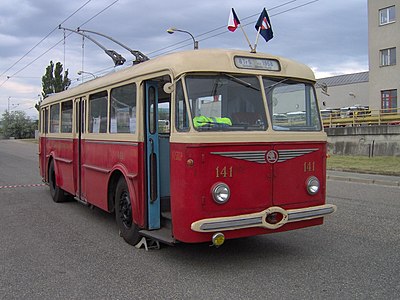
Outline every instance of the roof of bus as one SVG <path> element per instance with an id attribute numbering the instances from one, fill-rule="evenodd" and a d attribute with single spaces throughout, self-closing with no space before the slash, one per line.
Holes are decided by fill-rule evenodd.
<path id="1" fill-rule="evenodd" d="M 275 76 L 279 77 L 282 76 L 293 78 L 300 78 L 312 81 L 316 80 L 313 72 L 310 68 L 303 64 L 281 57 L 264 53 L 251 53 L 246 51 L 236 50 L 212 49 L 203 49 L 201 50 L 193 50 L 181 52 L 177 52 L 155 58 L 150 60 L 98 78 L 94 79 L 62 92 L 49 96 L 43 101 L 42 105 L 62 99 L 66 99 L 91 92 L 100 88 L 110 86 L 126 80 L 168 70 L 175 78 L 184 73 L 197 72 L 218 72 L 256 74 Z M 279 60 L 281 71 L 273 71 L 245 69 L 241 69 L 235 66 L 234 59 L 235 56 L 254 58 L 265 58 Z"/>

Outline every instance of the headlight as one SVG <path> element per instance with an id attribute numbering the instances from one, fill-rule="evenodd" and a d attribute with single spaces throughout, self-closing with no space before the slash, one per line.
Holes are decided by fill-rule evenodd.
<path id="1" fill-rule="evenodd" d="M 314 176 L 312 176 L 308 178 L 306 182 L 307 191 L 310 195 L 314 195 L 318 192 L 320 187 L 320 183 L 318 179 Z"/>
<path id="2" fill-rule="evenodd" d="M 223 204 L 227 202 L 229 200 L 230 196 L 230 190 L 228 186 L 224 183 L 217 183 L 212 189 L 212 196 L 215 202 L 219 204 Z"/>

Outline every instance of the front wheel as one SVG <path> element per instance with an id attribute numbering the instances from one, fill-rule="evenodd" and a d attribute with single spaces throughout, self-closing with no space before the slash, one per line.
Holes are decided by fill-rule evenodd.
<path id="1" fill-rule="evenodd" d="M 66 197 L 63 190 L 56 184 L 56 175 L 54 166 L 54 162 L 53 159 L 50 163 L 48 175 L 50 189 L 50 193 L 54 202 L 58 203 L 67 201 L 66 200 Z"/>
<path id="2" fill-rule="evenodd" d="M 115 207 L 116 221 L 121 235 L 126 242 L 131 245 L 135 245 L 139 242 L 140 238 L 139 231 L 137 225 L 133 222 L 132 213 L 132 207 L 131 200 L 127 184 L 124 178 L 121 177 L 117 185 L 115 196 Z"/>

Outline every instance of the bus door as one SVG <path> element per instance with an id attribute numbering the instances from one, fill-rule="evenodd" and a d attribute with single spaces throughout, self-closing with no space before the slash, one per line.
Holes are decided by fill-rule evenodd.
<path id="1" fill-rule="evenodd" d="M 83 147 L 83 141 L 82 136 L 85 131 L 85 123 L 86 125 L 85 118 L 85 106 L 86 100 L 83 98 L 75 99 L 75 113 L 76 127 L 75 134 L 76 132 L 76 137 L 74 145 L 74 151 L 75 173 L 75 179 L 76 177 L 75 186 L 75 194 L 78 201 L 86 202 L 83 191 Z"/>
<path id="2" fill-rule="evenodd" d="M 49 127 L 49 119 L 48 121 L 49 113 L 49 109 L 50 108 L 46 107 L 41 111 L 41 125 L 42 127 L 40 143 L 40 166 L 43 177 L 45 177 L 47 173 L 47 166 L 48 166 L 46 145 L 47 143 L 47 135 Z"/>
<path id="3" fill-rule="evenodd" d="M 146 165 L 147 187 L 147 207 L 148 229 L 160 229 L 160 180 L 159 176 L 160 170 L 159 153 L 158 118 L 158 87 L 157 82 L 151 81 L 147 81 L 145 85 L 145 96 L 146 106 L 145 110 L 146 116 L 145 115 L 146 125 Z"/>

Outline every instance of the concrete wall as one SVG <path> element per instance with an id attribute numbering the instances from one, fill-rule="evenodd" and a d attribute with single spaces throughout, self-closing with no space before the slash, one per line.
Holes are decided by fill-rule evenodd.
<path id="1" fill-rule="evenodd" d="M 378 156 L 400 156 L 400 126 L 390 126 L 383 125 L 379 126 L 364 126 L 350 127 L 326 128 L 325 130 L 328 136 L 328 145 L 329 153 L 333 154 L 344 155 Z"/>

